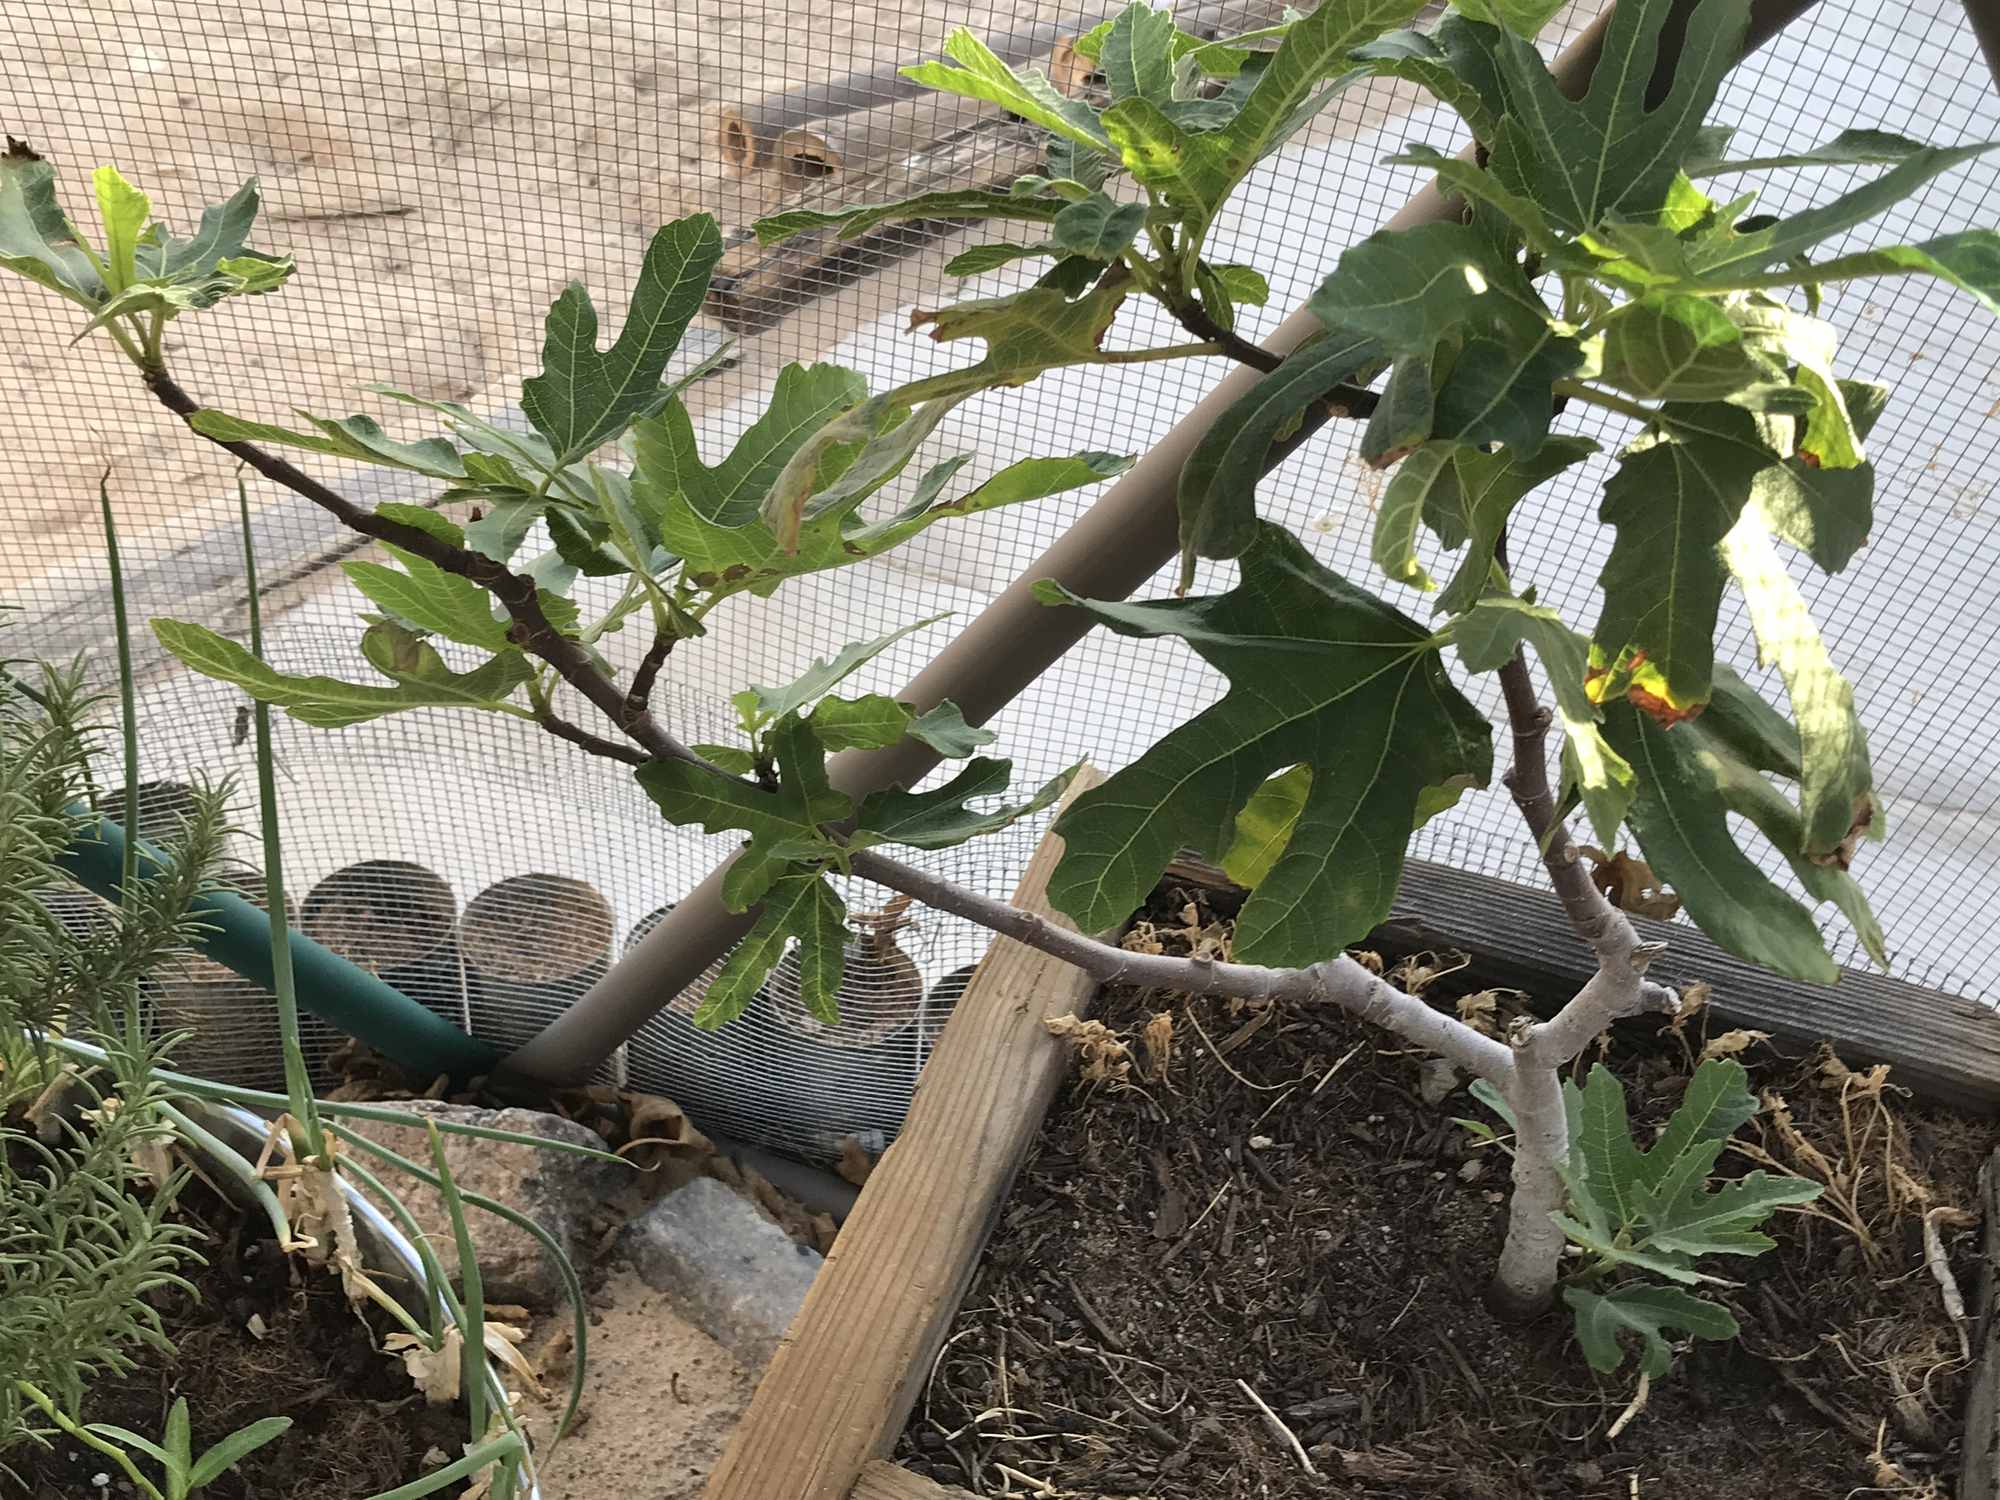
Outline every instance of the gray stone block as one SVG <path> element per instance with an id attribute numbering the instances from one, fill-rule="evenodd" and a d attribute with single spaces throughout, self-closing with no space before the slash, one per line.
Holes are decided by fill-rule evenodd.
<path id="1" fill-rule="evenodd" d="M 713 1178 L 700 1178 L 667 1195 L 626 1227 L 617 1246 L 648 1285 L 675 1298 L 682 1314 L 730 1350 L 752 1371 L 765 1366 L 802 1302 L 823 1259 L 816 1251 L 796 1243 L 745 1199 Z"/>

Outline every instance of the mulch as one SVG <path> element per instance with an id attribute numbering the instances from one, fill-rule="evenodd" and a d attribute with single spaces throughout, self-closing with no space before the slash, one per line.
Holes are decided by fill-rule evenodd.
<path id="1" fill-rule="evenodd" d="M 1626 1083 L 1636 1130 L 1665 1121 L 1705 1047 L 1740 1048 L 1755 1088 L 1786 1108 L 1746 1125 L 1720 1171 L 1793 1170 L 1831 1182 L 1819 1204 L 1775 1219 L 1776 1251 L 1706 1266 L 1741 1283 L 1717 1289 L 1744 1328 L 1739 1341 L 1688 1346 L 1615 1435 L 1638 1390 L 1636 1362 L 1600 1377 L 1583 1362 L 1561 1310 L 1525 1327 L 1499 1324 L 1481 1302 L 1504 1228 L 1507 1160 L 1456 1122 L 1485 1112 L 1432 1061 L 1386 1034 L 1325 1010 L 1223 1005 L 1126 990 L 1103 995 L 1094 1014 L 1126 1048 L 1121 1059 L 1078 1039 L 1084 1066 L 1047 1118 L 897 1452 L 908 1467 L 981 1495 L 1148 1496 L 1161 1500 L 1350 1496 L 1487 1500 L 1545 1497 L 1950 1496 L 1968 1368 L 1923 1247 L 1924 1212 L 1977 1206 L 1977 1168 L 1995 1144 L 1994 1124 L 1916 1105 L 1880 1075 L 1851 1072 L 1829 1058 L 1778 1059 L 1753 1036 L 1709 1037 L 1700 1013 L 1680 1027 L 1622 1026 L 1605 1059 Z M 1229 900 L 1223 893 L 1167 887 L 1126 941 L 1172 953 L 1227 952 Z M 1397 976 L 1442 1006 L 1465 1002 L 1500 1028 L 1525 998 L 1483 990 L 1476 967 L 1451 956 L 1413 955 Z M 1977 1236 L 1946 1214 L 1940 1220 L 1956 1274 L 1971 1292 Z"/>

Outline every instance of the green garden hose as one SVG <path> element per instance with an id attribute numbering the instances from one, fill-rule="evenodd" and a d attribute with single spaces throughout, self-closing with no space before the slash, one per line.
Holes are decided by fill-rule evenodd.
<path id="1" fill-rule="evenodd" d="M 402 1065 L 423 1074 L 445 1073 L 460 1078 L 490 1072 L 501 1058 L 497 1049 L 468 1035 L 375 976 L 294 930 L 289 935 L 299 1005 Z M 191 906 L 204 927 L 196 942 L 204 955 L 268 991 L 274 984 L 268 914 L 238 895 L 220 889 L 203 892 Z M 69 810 L 84 822 L 79 835 L 57 860 L 66 873 L 98 895 L 114 903 L 119 899 L 125 844 L 123 828 L 78 806 Z M 153 878 L 165 870 L 160 856 L 141 840 L 137 854 L 140 877 Z"/>

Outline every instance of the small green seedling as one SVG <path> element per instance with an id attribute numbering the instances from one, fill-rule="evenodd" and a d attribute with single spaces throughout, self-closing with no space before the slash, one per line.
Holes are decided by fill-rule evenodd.
<path id="1" fill-rule="evenodd" d="M 1568 1210 L 1552 1216 L 1570 1243 L 1583 1252 L 1583 1264 L 1562 1289 L 1574 1316 L 1578 1341 L 1592 1368 L 1610 1373 L 1625 1357 L 1619 1333 L 1639 1335 L 1642 1372 L 1655 1379 L 1666 1374 L 1672 1359 L 1666 1331 L 1677 1328 L 1694 1337 L 1730 1340 L 1740 1331 L 1729 1310 L 1686 1289 L 1701 1284 L 1724 1285 L 1723 1278 L 1694 1269 L 1697 1258 L 1710 1255 L 1757 1256 L 1776 1245 L 1759 1227 L 1776 1209 L 1813 1202 L 1823 1185 L 1756 1171 L 1711 1188 L 1710 1177 L 1730 1135 L 1758 1111 L 1740 1062 L 1717 1058 L 1699 1065 L 1676 1111 L 1650 1150 L 1642 1150 L 1632 1135 L 1623 1088 L 1603 1064 L 1594 1065 L 1582 1087 L 1564 1082 L 1571 1148 L 1563 1172 Z M 1511 1113 L 1492 1087 L 1480 1083 L 1473 1092 L 1511 1124 Z"/>
<path id="2" fill-rule="evenodd" d="M 290 1417 L 264 1417 L 226 1436 L 195 1458 L 191 1450 L 189 1413 L 185 1397 L 179 1397 L 170 1410 L 160 1445 L 126 1429 L 108 1423 L 90 1423 L 84 1430 L 147 1455 L 162 1467 L 167 1482 L 164 1491 L 153 1490 L 168 1500 L 189 1500 L 251 1453 L 281 1436 L 292 1425 Z"/>

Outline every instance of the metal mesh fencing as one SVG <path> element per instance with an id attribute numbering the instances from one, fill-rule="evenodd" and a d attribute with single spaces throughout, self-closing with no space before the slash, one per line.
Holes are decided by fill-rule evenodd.
<path id="1" fill-rule="evenodd" d="M 735 339 L 730 363 L 688 393 L 710 462 L 750 423 L 785 362 L 830 359 L 861 371 L 877 390 L 969 357 L 905 332 L 910 310 L 1023 284 L 1018 266 L 957 283 L 941 267 L 971 234 L 915 229 L 774 257 L 748 244 L 744 226 L 779 203 L 895 197 L 920 184 L 1010 181 L 1034 154 L 1020 126 L 952 104 L 911 105 L 892 68 L 933 54 L 953 24 L 1001 39 L 1073 83 L 1071 38 L 1112 9 L 1021 0 L 816 0 L 809 6 L 328 0 L 195 6 L 178 0 L 17 0 L 0 43 L 0 126 L 58 163 L 78 208 L 89 167 L 115 162 L 178 224 L 257 174 L 268 206 L 258 245 L 298 256 L 293 285 L 170 329 L 171 365 L 198 400 L 258 419 L 371 411 L 407 437 L 426 429 L 362 385 L 377 380 L 511 422 L 521 376 L 538 368 L 542 313 L 567 279 L 585 280 L 611 328 L 653 228 L 682 212 L 715 212 L 732 248 L 685 360 Z M 502 1046 L 523 1042 L 710 869 L 728 843 L 667 827 L 621 767 L 588 758 L 520 720 L 423 711 L 331 734 L 277 721 L 291 880 L 305 930 L 379 969 L 422 1002 Z M 1993 1000 L 2000 947 L 1984 899 L 2000 873 L 2000 720 L 1975 664 L 2000 605 L 2000 507 L 1993 494 L 1998 335 L 1967 298 L 1915 278 L 1831 292 L 1845 374 L 1892 381 L 1897 395 L 1875 438 L 1877 531 L 1843 578 L 1797 573 L 1869 724 L 1891 835 L 1858 861 L 1906 980 Z M 20 607 L 5 653 L 108 660 L 109 601 L 95 514 L 97 475 L 109 465 L 136 617 L 189 617 L 239 637 L 246 622 L 231 466 L 151 402 L 106 344 L 79 343 L 65 305 L 19 282 L 0 292 L 0 595 Z M 930 1041 L 985 937 L 967 924 L 922 910 L 879 921 L 854 954 L 837 1032 L 803 1018 L 779 971 L 743 1022 L 698 1034 L 686 998 L 667 1004 L 610 1066 L 614 1075 L 673 1095 L 714 1128 L 815 1155 L 893 1134 Z M 788 584 L 772 605 L 738 602 L 669 661 L 660 714 L 684 741 L 728 741 L 731 690 L 786 679 L 840 645 L 950 610 L 863 669 L 855 689 L 892 692 L 1089 504 L 1087 492 L 934 528 L 891 558 Z M 1946 143 L 2000 136 L 2000 105 L 1956 3 L 1826 0 L 1733 75 L 1714 114 L 1760 155 L 1864 124 Z M 1240 192 L 1216 234 L 1216 254 L 1269 272 L 1274 296 L 1244 331 L 1267 329 L 1424 180 L 1381 160 L 1406 142 L 1461 145 L 1455 117 L 1381 81 L 1352 90 Z M 1111 770 L 1220 694 L 1221 680 L 1184 650 L 1096 633 L 994 723 L 1021 785 L 1086 755 Z M 932 441 L 936 454 L 974 450 L 973 474 L 1037 452 L 1144 451 L 1222 374 L 1207 362 L 1057 373 L 965 403 Z M 284 671 L 365 674 L 352 619 L 361 602 L 338 568 L 353 542 L 305 501 L 252 480 L 272 661 Z M 241 694 L 142 652 L 145 775 L 167 783 L 249 771 Z M 1267 482 L 1261 498 L 1338 570 L 1363 579 L 1379 477 L 1357 459 L 1355 430 L 1333 428 Z M 1519 570 L 1574 621 L 1596 610 L 1598 460 L 1567 474 L 1520 511 L 1512 533 Z M 255 992 L 211 974 L 211 989 L 162 996 L 162 1014 L 193 1017 L 203 1066 L 250 1083 L 278 1076 Z M 1534 884 L 1536 859 L 1499 792 L 1471 798 L 1420 834 L 1416 854 Z M 1995 218 L 1997 167 L 1989 158 L 1949 174 L 1846 243 L 1922 238 Z M 992 895 L 1007 895 L 1041 828 L 1024 827 L 929 861 Z M 1774 178 L 1760 206 L 1781 213 L 1835 195 L 1869 169 L 1832 168 Z M 1181 4 L 1180 12 L 1223 30 L 1275 19 L 1281 6 Z M 418 487 L 325 466 L 357 500 L 427 498 Z M 1759 681 L 1747 620 L 1728 602 L 1720 654 Z M 1545 40 L 1559 46 L 1598 10 L 1587 0 L 1560 15 Z M 1128 312 L 1115 336 L 1134 345 L 1172 330 Z M 644 643 L 619 634 L 606 649 L 628 671 Z M 888 893 L 855 888 L 852 908 L 885 913 Z M 582 581 L 583 603 L 609 604 L 603 581 Z M 1228 569 L 1205 565 L 1197 587 L 1226 586 Z M 833 98 L 876 106 L 813 118 Z"/>

